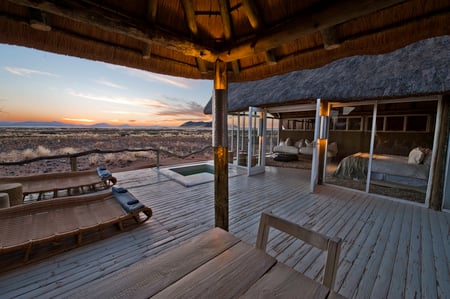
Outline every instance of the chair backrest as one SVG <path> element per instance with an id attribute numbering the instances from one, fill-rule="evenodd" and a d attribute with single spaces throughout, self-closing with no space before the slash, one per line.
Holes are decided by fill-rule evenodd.
<path id="1" fill-rule="evenodd" d="M 339 256 L 342 239 L 337 237 L 332 238 L 303 227 L 297 224 L 281 218 L 270 213 L 263 212 L 261 216 L 256 243 L 256 247 L 265 251 L 267 245 L 270 227 L 271 227 L 291 235 L 311 245 L 327 252 L 327 256 L 324 269 L 323 284 L 332 290 L 334 286 L 339 260 Z"/>

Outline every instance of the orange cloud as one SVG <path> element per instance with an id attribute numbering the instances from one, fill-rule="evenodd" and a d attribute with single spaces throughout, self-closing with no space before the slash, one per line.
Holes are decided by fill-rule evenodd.
<path id="1" fill-rule="evenodd" d="M 63 118 L 63 120 L 71 122 L 86 123 L 91 123 L 95 122 L 95 120 L 80 118 L 70 118 L 67 117 Z"/>

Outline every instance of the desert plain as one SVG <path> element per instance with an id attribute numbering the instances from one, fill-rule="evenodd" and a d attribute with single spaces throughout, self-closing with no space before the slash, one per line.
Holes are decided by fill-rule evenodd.
<path id="1" fill-rule="evenodd" d="M 134 128 L 102 128 L 22 127 L 2 127 L 0 131 L 0 176 L 16 176 L 71 171 L 69 155 L 92 150 L 111 151 L 120 151 L 115 153 L 94 153 L 83 156 L 77 158 L 76 165 L 78 171 L 94 169 L 99 166 L 107 168 L 114 172 L 149 167 L 157 167 L 157 149 L 160 149 L 159 162 L 160 166 L 214 159 L 211 145 L 212 135 L 211 129 L 203 128 L 166 128 L 162 129 Z M 59 156 L 68 156 L 55 159 L 39 159 L 43 157 Z M 135 151 L 138 149 L 146 149 L 142 151 Z M 28 160 L 37 160 L 29 163 Z"/>

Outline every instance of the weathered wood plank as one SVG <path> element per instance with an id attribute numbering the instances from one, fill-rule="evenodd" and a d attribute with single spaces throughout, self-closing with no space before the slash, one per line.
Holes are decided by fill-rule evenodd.
<path id="1" fill-rule="evenodd" d="M 439 277 L 441 281 L 437 286 L 437 295 L 439 298 L 443 298 L 449 294 L 450 294 L 450 273 L 448 256 L 446 255 L 444 242 L 445 242 L 448 236 L 448 231 L 447 235 L 442 233 L 438 217 L 439 219 L 440 214 L 441 213 L 429 210 L 430 229 L 433 247 L 433 251 L 434 263 L 436 271 L 436 277 Z"/>
<path id="2" fill-rule="evenodd" d="M 351 267 L 357 256 L 358 251 L 361 246 L 359 239 L 364 239 L 365 241 L 366 236 L 364 232 L 369 230 L 369 226 L 365 224 L 370 215 L 372 215 L 377 202 L 369 199 L 368 202 L 369 204 L 365 208 L 361 210 L 358 217 L 353 217 L 355 222 L 348 222 L 347 227 L 348 233 L 345 235 L 343 245 L 341 249 L 342 255 L 341 261 L 338 269 L 338 273 L 337 278 L 335 284 L 335 289 L 338 290 L 342 287 L 342 285 L 348 274 Z"/>
<path id="3" fill-rule="evenodd" d="M 255 284 L 242 296 L 239 298 L 318 298 L 325 297 L 329 290 L 322 285 L 316 284 L 311 284 L 312 280 L 297 272 L 291 268 L 278 262 L 266 275 Z"/>
<path id="4" fill-rule="evenodd" d="M 147 298 L 157 293 L 167 286 L 208 261 L 212 258 L 239 242 L 238 238 L 226 233 L 222 230 L 217 228 L 209 231 L 205 234 L 192 239 L 188 242 L 164 254 L 160 255 L 158 259 L 154 259 L 146 260 L 136 264 L 125 271 L 93 283 L 84 287 L 82 291 L 75 295 L 79 298 L 93 297 L 106 298 Z"/>
<path id="5" fill-rule="evenodd" d="M 215 259 L 210 262 L 205 264 L 154 296 L 153 298 L 219 298 L 225 295 L 229 298 L 236 298 L 242 294 L 276 263 L 276 260 L 263 252 L 248 244 L 241 242 L 226 251 Z M 246 267 L 241 267 L 245 260 Z M 228 288 L 231 284 L 234 288 Z M 224 280 L 225 278 L 230 280 Z"/>
<path id="6" fill-rule="evenodd" d="M 421 248 L 421 239 L 423 234 L 421 230 L 421 219 L 420 215 L 421 211 L 420 209 L 413 209 L 413 215 L 411 231 L 411 238 L 409 249 L 407 279 L 406 283 L 405 298 L 419 298 L 422 296 L 421 289 Z"/>
<path id="7" fill-rule="evenodd" d="M 380 252 L 373 252 L 373 256 L 378 258 L 379 269 L 376 273 L 371 267 L 371 271 L 376 275 L 375 282 L 368 281 L 367 284 L 369 289 L 372 284 L 372 289 L 371 298 L 386 298 L 389 291 L 389 285 L 393 278 L 392 274 L 395 263 L 395 259 L 399 242 L 405 208 L 404 205 L 397 205 L 397 209 L 394 213 L 394 218 L 390 232 L 387 233 L 387 241 L 384 249 L 384 253 Z M 369 263 L 368 267 L 370 267 Z"/>
<path id="8" fill-rule="evenodd" d="M 422 209 L 421 212 L 421 231 L 422 229 L 421 259 L 422 263 L 421 268 L 421 273 L 422 277 L 421 281 L 422 287 L 421 285 L 422 296 L 428 298 L 438 298 L 437 294 L 436 277 L 435 260 L 434 256 L 433 249 L 435 245 L 432 241 L 432 236 L 430 227 L 429 216 L 429 211 Z"/>
<path id="9" fill-rule="evenodd" d="M 359 235 L 361 236 L 360 243 L 354 245 L 353 252 L 357 257 L 348 271 L 348 275 L 338 292 L 346 297 L 352 297 L 358 286 L 371 253 L 377 241 L 377 237 L 382 228 L 385 218 L 389 211 L 390 205 L 383 202 L 379 208 L 372 214 L 373 218 L 366 223 L 369 231 Z"/>
<path id="10" fill-rule="evenodd" d="M 390 278 L 389 286 L 389 290 L 387 296 L 389 298 L 395 299 L 396 298 L 404 298 L 405 294 L 405 290 L 407 271 L 407 267 L 409 251 L 409 247 L 411 232 L 412 215 L 413 209 L 411 205 L 405 205 L 405 209 L 402 221 L 400 234 L 397 246 L 397 250 L 394 262 L 392 275 Z"/>
<path id="11" fill-rule="evenodd" d="M 370 292 L 377 275 L 380 264 L 385 254 L 385 250 L 390 232 L 392 232 L 392 225 L 396 212 L 397 212 L 398 204 L 394 205 L 396 206 L 390 208 L 387 213 L 386 218 L 384 218 L 383 223 L 381 229 L 377 235 L 372 235 L 374 239 L 369 241 L 374 245 L 370 250 L 368 246 L 367 248 L 369 256 L 363 272 L 365 275 L 359 281 L 358 286 L 354 295 L 355 297 L 359 297 L 363 294 Z"/>

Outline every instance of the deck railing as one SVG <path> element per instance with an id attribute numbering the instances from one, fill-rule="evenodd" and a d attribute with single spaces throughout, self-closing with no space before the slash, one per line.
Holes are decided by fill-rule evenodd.
<path id="1" fill-rule="evenodd" d="M 159 170 L 160 164 L 160 157 L 162 153 L 170 157 L 176 157 L 174 158 L 184 159 L 190 156 L 201 153 L 207 150 L 212 148 L 212 146 L 207 146 L 199 150 L 181 155 L 163 149 L 157 148 L 130 148 L 114 150 L 108 150 L 94 149 L 80 152 L 46 156 L 41 156 L 33 158 L 16 161 L 7 161 L 9 162 L 0 161 L 0 166 L 12 166 L 23 165 L 43 160 L 61 159 L 64 158 L 69 159 L 71 171 L 78 171 L 77 162 L 77 158 L 80 157 L 93 154 L 106 154 L 128 152 L 156 152 L 156 166 Z"/>

